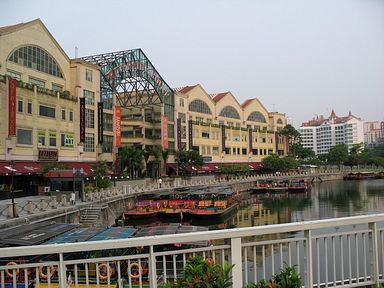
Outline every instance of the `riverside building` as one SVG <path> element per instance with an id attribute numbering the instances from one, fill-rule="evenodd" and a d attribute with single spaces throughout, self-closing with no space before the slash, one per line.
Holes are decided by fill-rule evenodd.
<path id="1" fill-rule="evenodd" d="M 174 168 L 174 151 L 180 149 L 196 149 L 202 154 L 207 165 L 200 172 L 213 172 L 216 163 L 248 163 L 253 170 L 263 158 L 273 153 L 286 154 L 286 141 L 276 133 L 286 125 L 285 113 L 268 112 L 258 99 L 250 99 L 240 104 L 230 92 L 208 95 L 200 85 L 172 89 L 160 75 L 141 49 L 121 51 L 70 59 L 39 18 L 32 21 L 0 28 L 0 186 L 0 191 L 10 182 L 9 177 L 19 176 L 18 183 L 34 192 L 37 178 L 49 163 L 59 163 L 71 171 L 82 170 L 82 177 L 92 176 L 92 165 L 99 160 L 106 160 L 111 163 L 115 162 L 118 150 L 127 144 L 143 150 L 146 146 L 160 145 L 170 151 L 169 169 Z M 66 174 L 70 179 L 74 174 Z"/>
<path id="2" fill-rule="evenodd" d="M 327 154 L 331 148 L 336 145 L 343 144 L 347 145 L 349 149 L 354 145 L 364 143 L 363 122 L 361 119 L 351 114 L 351 112 L 346 116 L 339 117 L 333 110 L 331 114 L 327 119 L 322 116 L 317 116 L 311 120 L 302 124 L 299 130 L 302 145 L 306 148 L 308 148 L 314 151 L 316 155 Z"/>
<path id="3" fill-rule="evenodd" d="M 364 122 L 364 138 L 365 144 L 367 148 L 374 148 L 380 145 L 384 145 L 384 121 L 375 121 L 373 122 Z"/>

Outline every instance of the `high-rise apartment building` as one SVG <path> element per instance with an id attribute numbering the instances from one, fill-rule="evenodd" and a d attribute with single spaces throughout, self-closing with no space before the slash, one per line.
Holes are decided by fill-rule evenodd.
<path id="1" fill-rule="evenodd" d="M 384 144 L 384 121 L 375 121 L 373 122 L 364 122 L 364 141 L 367 148 L 373 148 Z"/>
<path id="2" fill-rule="evenodd" d="M 304 147 L 313 150 L 317 155 L 326 154 L 334 145 L 343 144 L 347 145 L 349 149 L 355 144 L 359 144 L 364 142 L 363 123 L 361 119 L 355 116 L 350 113 L 346 116 L 341 117 L 337 116 L 333 110 L 331 114 L 327 119 L 322 116 L 318 116 L 307 122 L 303 123 L 299 129 L 301 142 Z"/>

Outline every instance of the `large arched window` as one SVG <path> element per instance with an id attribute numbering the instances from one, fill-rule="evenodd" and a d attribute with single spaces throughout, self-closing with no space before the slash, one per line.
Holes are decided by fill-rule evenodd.
<path id="1" fill-rule="evenodd" d="M 283 124 L 283 123 L 282 119 L 278 119 L 277 122 L 277 124 Z"/>
<path id="2" fill-rule="evenodd" d="M 225 106 L 221 111 L 219 115 L 220 116 L 228 118 L 240 119 L 240 117 L 236 109 L 231 106 Z"/>
<path id="3" fill-rule="evenodd" d="M 256 111 L 253 112 L 248 116 L 247 121 L 251 121 L 256 122 L 266 123 L 266 119 L 265 118 L 260 112 Z"/>
<path id="4" fill-rule="evenodd" d="M 61 70 L 54 58 L 41 48 L 34 46 L 23 46 L 18 49 L 12 53 L 8 59 L 10 61 L 29 68 L 34 69 L 57 77 L 64 78 Z"/>
<path id="5" fill-rule="evenodd" d="M 212 114 L 210 109 L 208 105 L 203 101 L 198 99 L 194 100 L 189 104 L 189 111 L 197 112 L 207 114 Z"/>

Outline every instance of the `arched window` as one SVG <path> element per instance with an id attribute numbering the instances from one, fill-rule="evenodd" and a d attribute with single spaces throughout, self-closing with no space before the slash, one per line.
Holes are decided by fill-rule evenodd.
<path id="1" fill-rule="evenodd" d="M 260 112 L 256 111 L 253 112 L 248 116 L 247 121 L 259 122 L 266 123 L 266 119 L 265 118 Z"/>
<path id="2" fill-rule="evenodd" d="M 207 114 L 212 114 L 210 109 L 208 105 L 203 101 L 198 99 L 194 100 L 189 104 L 189 111 L 197 112 Z"/>
<path id="3" fill-rule="evenodd" d="M 220 116 L 228 118 L 240 119 L 240 117 L 236 109 L 231 106 L 225 106 L 221 111 L 219 115 Z"/>
<path id="4" fill-rule="evenodd" d="M 280 119 L 278 119 L 277 122 L 277 124 L 283 124 L 283 121 Z"/>
<path id="5" fill-rule="evenodd" d="M 61 70 L 54 58 L 41 48 L 34 46 L 23 46 L 18 49 L 12 53 L 8 59 L 10 61 L 29 68 L 34 69 L 57 77 L 64 78 Z"/>

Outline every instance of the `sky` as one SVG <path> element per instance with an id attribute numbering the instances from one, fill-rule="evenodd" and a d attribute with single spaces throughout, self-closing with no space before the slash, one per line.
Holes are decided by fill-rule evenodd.
<path id="1" fill-rule="evenodd" d="M 40 18 L 70 58 L 74 58 L 78 46 L 78 57 L 123 50 L 141 48 L 168 84 L 173 87 L 201 84 L 209 94 L 230 91 L 240 103 L 250 98 L 258 98 L 268 110 L 286 113 L 289 122 L 296 127 L 317 115 L 329 116 L 333 108 L 338 116 L 344 116 L 350 112 L 366 121 L 384 121 L 384 0 L 160 0 L 121 1 L 117 0 L 100 1 L 96 0 L 0 0 L 0 27 Z"/>

